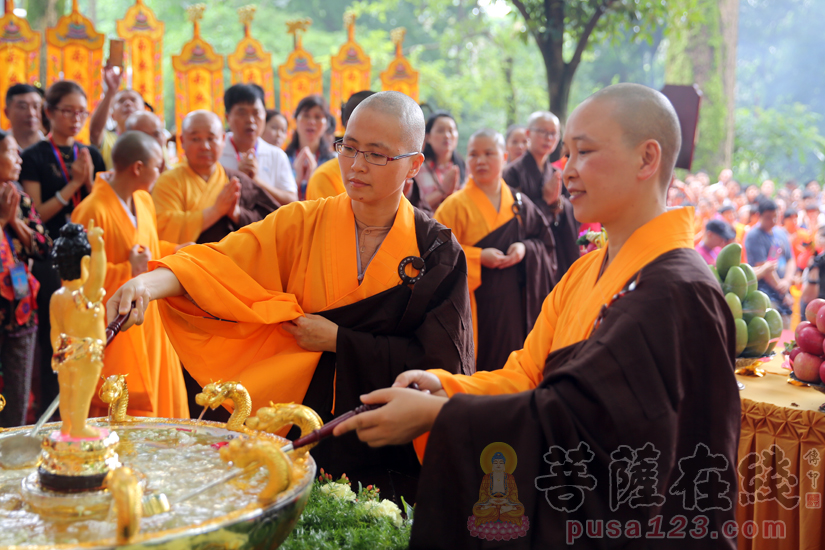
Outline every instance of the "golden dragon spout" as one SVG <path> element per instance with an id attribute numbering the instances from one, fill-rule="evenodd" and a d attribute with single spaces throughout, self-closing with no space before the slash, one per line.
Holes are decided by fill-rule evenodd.
<path id="1" fill-rule="evenodd" d="M 220 456 L 224 461 L 229 462 L 240 468 L 246 468 L 256 463 L 266 467 L 268 471 L 268 482 L 258 496 L 258 500 L 263 503 L 271 502 L 282 492 L 288 488 L 294 477 L 292 460 L 280 449 L 279 443 L 262 439 L 236 438 L 220 450 Z"/>
<path id="2" fill-rule="evenodd" d="M 116 536 L 118 545 L 127 544 L 138 532 L 142 515 L 142 491 L 137 478 L 129 467 L 120 467 L 110 472 L 107 477 L 107 486 L 112 497 L 117 518 L 117 527 Z"/>
<path id="3" fill-rule="evenodd" d="M 223 404 L 228 399 L 233 401 L 233 412 L 226 424 L 227 429 L 235 431 L 244 432 L 244 423 L 251 413 L 252 409 L 252 405 L 250 395 L 244 386 L 238 382 L 219 382 L 211 383 L 203 387 L 202 392 L 196 395 L 196 403 L 201 406 L 208 407 L 214 410 Z"/>
<path id="4" fill-rule="evenodd" d="M 263 431 L 269 433 L 276 433 L 289 426 L 294 425 L 301 429 L 301 435 L 304 436 L 322 427 L 323 422 L 318 414 L 312 409 L 306 406 L 294 403 L 280 404 L 270 403 L 270 407 L 259 408 L 255 416 L 247 420 L 246 425 L 249 429 Z M 318 443 L 314 443 L 300 448 L 294 452 L 302 456 Z"/>
<path id="5" fill-rule="evenodd" d="M 105 379 L 99 391 L 99 397 L 105 403 L 109 404 L 109 416 L 110 422 L 126 422 L 133 419 L 127 414 L 129 395 L 126 379 L 127 375 L 111 375 Z"/>

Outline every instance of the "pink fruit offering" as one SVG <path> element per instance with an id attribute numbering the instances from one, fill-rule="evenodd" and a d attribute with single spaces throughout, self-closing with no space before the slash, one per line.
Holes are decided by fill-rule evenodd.
<path id="1" fill-rule="evenodd" d="M 797 378 L 803 381 L 817 384 L 821 383 L 820 372 L 824 362 L 817 356 L 803 351 L 799 353 L 793 363 L 793 371 Z"/>
<path id="2" fill-rule="evenodd" d="M 798 342 L 801 331 L 808 327 L 816 327 L 816 325 L 810 322 L 806 321 L 802 321 L 797 325 L 794 336 L 798 347 Z"/>
<path id="3" fill-rule="evenodd" d="M 807 306 L 805 312 L 805 316 L 808 321 L 812 323 L 816 323 L 816 318 L 818 313 L 825 304 L 825 300 L 818 298 L 811 301 Z"/>
<path id="4" fill-rule="evenodd" d="M 825 333 L 825 307 L 822 307 L 817 314 L 816 323 L 817 329 L 821 332 Z"/>
<path id="5" fill-rule="evenodd" d="M 810 325 L 797 332 L 796 342 L 798 346 L 803 351 L 818 356 L 823 355 L 823 341 L 825 338 L 814 325 Z"/>
<path id="6" fill-rule="evenodd" d="M 794 360 L 798 354 L 802 352 L 802 350 L 798 347 L 794 347 L 789 354 L 789 359 L 792 365 Z M 825 347 L 825 342 L 823 344 Z"/>

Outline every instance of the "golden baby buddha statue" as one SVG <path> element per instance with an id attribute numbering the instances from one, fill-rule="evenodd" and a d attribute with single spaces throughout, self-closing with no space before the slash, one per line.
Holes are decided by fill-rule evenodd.
<path id="1" fill-rule="evenodd" d="M 54 262 L 64 286 L 53 294 L 50 304 L 51 335 L 54 351 L 52 366 L 57 373 L 60 391 L 59 407 L 62 423 L 60 431 L 56 431 L 44 440 L 41 465 L 39 470 L 41 484 L 49 490 L 88 490 L 100 487 L 109 471 L 119 465 L 115 448 L 118 442 L 117 434 L 104 428 L 99 429 L 87 425 L 89 409 L 103 366 L 103 352 L 106 341 L 106 313 L 102 303 L 105 293 L 103 286 L 106 272 L 106 259 L 102 228 L 95 227 L 92 219 L 87 233 L 81 225 L 68 223 L 61 230 L 52 252 Z"/>
<path id="2" fill-rule="evenodd" d="M 103 286 L 106 272 L 106 259 L 102 228 L 96 228 L 92 219 L 89 224 L 88 238 L 82 226 L 78 224 L 66 224 L 60 231 L 60 236 L 55 242 L 53 256 L 64 286 L 52 295 L 50 304 L 51 336 L 54 352 L 51 365 L 57 373 L 60 390 L 61 433 L 72 438 L 93 438 L 99 435 L 98 430 L 86 425 L 89 409 L 103 366 L 103 351 L 105 344 L 106 313 L 102 303 L 105 293 Z"/>

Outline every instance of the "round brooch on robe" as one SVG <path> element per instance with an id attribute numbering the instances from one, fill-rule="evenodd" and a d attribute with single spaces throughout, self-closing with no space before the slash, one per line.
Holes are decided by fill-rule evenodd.
<path id="1" fill-rule="evenodd" d="M 404 284 L 414 284 L 422 278 L 426 271 L 426 265 L 424 260 L 420 257 L 412 256 L 408 256 L 399 262 L 398 272 L 399 276 Z M 411 263 L 414 269 L 418 270 L 418 274 L 416 276 L 412 277 L 406 274 L 405 267 Z"/>

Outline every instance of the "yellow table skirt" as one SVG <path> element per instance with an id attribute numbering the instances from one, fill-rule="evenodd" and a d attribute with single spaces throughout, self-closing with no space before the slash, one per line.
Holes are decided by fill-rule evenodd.
<path id="1" fill-rule="evenodd" d="M 825 549 L 825 530 L 823 508 L 825 488 L 825 414 L 818 412 L 819 406 L 825 403 L 825 394 L 808 387 L 799 387 L 787 383 L 789 372 L 781 367 L 782 355 L 762 365 L 768 373 L 764 377 L 736 376 L 746 386 L 740 394 L 742 401 L 742 419 L 738 467 L 740 479 L 737 519 L 740 532 L 738 549 L 816 550 Z"/>

